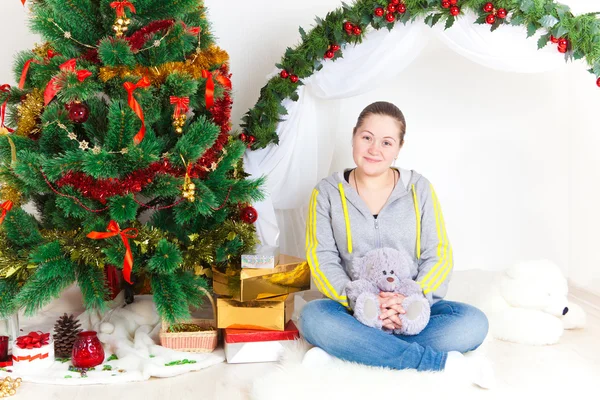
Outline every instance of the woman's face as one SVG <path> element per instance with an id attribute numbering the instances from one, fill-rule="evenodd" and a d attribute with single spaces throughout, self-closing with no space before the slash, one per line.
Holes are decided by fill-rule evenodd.
<path id="1" fill-rule="evenodd" d="M 400 151 L 400 126 L 398 121 L 391 117 L 385 115 L 371 114 L 364 121 L 357 129 L 353 139 L 353 158 L 358 168 L 367 175 L 372 176 L 376 176 L 386 172 L 390 167 Z"/>

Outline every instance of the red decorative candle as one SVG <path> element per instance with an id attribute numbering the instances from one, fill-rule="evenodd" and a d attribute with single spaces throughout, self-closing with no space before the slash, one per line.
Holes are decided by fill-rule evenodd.
<path id="1" fill-rule="evenodd" d="M 8 349 L 9 337 L 7 336 L 0 336 L 0 362 L 4 362 L 8 360 Z"/>
<path id="2" fill-rule="evenodd" d="M 84 331 L 79 333 L 76 341 L 75 341 L 72 353 L 72 361 L 74 367 L 81 368 L 92 368 L 100 364 L 104 361 L 105 355 L 102 345 L 95 331 Z"/>

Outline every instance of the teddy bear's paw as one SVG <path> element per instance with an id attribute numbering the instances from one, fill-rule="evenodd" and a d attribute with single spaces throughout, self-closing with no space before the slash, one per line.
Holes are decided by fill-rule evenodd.
<path id="1" fill-rule="evenodd" d="M 584 310 L 578 305 L 570 302 L 568 305 L 568 312 L 560 319 L 562 320 L 564 329 L 577 329 L 585 327 L 586 323 L 586 315 Z"/>
<path id="2" fill-rule="evenodd" d="M 371 293 L 363 293 L 357 297 L 354 313 L 355 317 L 362 323 L 368 326 L 382 329 L 382 321 L 379 319 L 380 313 L 379 301 L 377 296 Z"/>
<path id="3" fill-rule="evenodd" d="M 430 307 L 428 301 L 421 295 L 410 295 L 403 301 L 402 306 L 406 312 L 405 314 L 400 314 L 399 317 L 402 323 L 402 327 L 396 331 L 397 334 L 408 335 L 415 335 L 421 332 L 429 322 L 430 316 Z"/>

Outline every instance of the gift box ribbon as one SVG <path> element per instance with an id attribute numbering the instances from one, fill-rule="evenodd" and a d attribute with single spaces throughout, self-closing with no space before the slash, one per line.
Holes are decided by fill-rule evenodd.
<path id="1" fill-rule="evenodd" d="M 49 357 L 49 353 L 40 354 L 42 353 L 31 356 L 12 356 L 13 361 L 17 362 L 22 361 L 26 361 L 31 362 L 37 359 L 41 360 Z"/>
<path id="2" fill-rule="evenodd" d="M 31 332 L 27 335 L 18 337 L 16 341 L 17 346 L 22 349 L 26 349 L 41 348 L 41 347 L 49 344 L 50 333 L 35 332 Z"/>

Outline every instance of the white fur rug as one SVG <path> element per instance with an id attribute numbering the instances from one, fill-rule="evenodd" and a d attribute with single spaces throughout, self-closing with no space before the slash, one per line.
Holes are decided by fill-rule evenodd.
<path id="1" fill-rule="evenodd" d="M 136 296 L 135 302 L 125 307 L 122 292 L 111 304 L 111 309 L 103 314 L 96 312 L 83 312 L 78 318 L 84 330 L 93 330 L 98 332 L 98 337 L 103 344 L 105 355 L 105 362 L 84 374 L 68 370 L 72 363 L 56 361 L 50 368 L 27 372 L 8 367 L 0 373 L 0 379 L 8 375 L 21 377 L 24 381 L 48 384 L 75 385 L 103 384 L 142 381 L 155 377 L 169 377 L 179 375 L 187 372 L 200 370 L 224 361 L 224 352 L 220 349 L 208 354 L 179 352 L 158 345 L 159 339 L 160 321 L 151 296 Z M 22 333 L 40 330 L 51 333 L 55 320 L 60 315 L 61 304 L 56 304 L 32 319 L 23 322 Z M 117 358 L 107 361 L 112 354 Z"/>
<path id="2" fill-rule="evenodd" d="M 425 395 L 435 398 L 447 398 L 449 393 L 461 393 L 461 399 L 476 399 L 486 392 L 472 385 L 463 377 L 452 376 L 446 373 L 422 372 L 411 370 L 397 371 L 384 368 L 369 367 L 336 359 L 332 363 L 322 366 L 305 367 L 301 362 L 304 354 L 309 348 L 306 342 L 299 340 L 294 345 L 287 348 L 276 371 L 256 380 L 253 385 L 250 396 L 252 400 L 278 400 L 282 398 L 293 400 L 338 398 L 348 400 L 352 399 L 421 398 Z"/>

